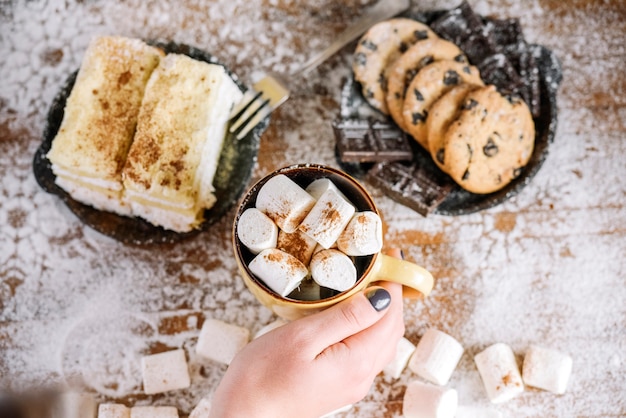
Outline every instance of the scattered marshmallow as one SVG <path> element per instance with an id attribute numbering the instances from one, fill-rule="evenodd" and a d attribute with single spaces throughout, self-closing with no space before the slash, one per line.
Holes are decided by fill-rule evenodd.
<path id="1" fill-rule="evenodd" d="M 177 418 L 179 417 L 177 409 L 174 407 L 162 406 L 158 407 L 148 406 L 135 406 L 130 409 L 130 418 Z"/>
<path id="2" fill-rule="evenodd" d="M 382 221 L 378 214 L 372 211 L 356 212 L 338 239 L 337 242 L 338 249 L 350 256 L 363 256 L 378 253 L 382 248 L 383 242 L 382 225 Z"/>
<path id="3" fill-rule="evenodd" d="M 332 189 L 329 189 L 323 193 L 306 216 L 298 228 L 316 241 L 325 248 L 330 248 L 339 237 L 349 222 L 355 212 L 355 208 L 351 204 Z"/>
<path id="4" fill-rule="evenodd" d="M 344 199 L 349 202 L 349 200 L 337 187 L 329 178 L 320 178 L 315 180 L 307 186 L 305 190 L 312 196 L 317 200 L 328 190 L 331 189 L 341 196 Z"/>
<path id="5" fill-rule="evenodd" d="M 191 383 L 184 349 L 178 349 L 157 354 L 146 356 L 141 359 L 144 391 L 147 394 L 155 394 L 189 387 Z"/>
<path id="6" fill-rule="evenodd" d="M 503 418 L 503 414 L 499 411 L 491 408 L 487 408 L 475 406 L 459 406 L 456 413 L 455 418 Z"/>
<path id="7" fill-rule="evenodd" d="M 202 327 L 196 347 L 196 353 L 203 357 L 229 365 L 237 353 L 249 342 L 250 336 L 250 331 L 246 328 L 226 323 L 222 321 L 214 319 L 206 319 Z"/>
<path id="8" fill-rule="evenodd" d="M 249 208 L 240 215 L 237 225 L 237 235 L 239 239 L 253 254 L 257 254 L 266 249 L 277 247 L 278 231 L 278 227 L 269 217 L 259 210 L 255 208 Z"/>
<path id="9" fill-rule="evenodd" d="M 416 380 L 409 383 L 406 389 L 403 400 L 403 418 L 453 418 L 457 410 L 458 402 L 458 395 L 456 390 L 421 382 Z"/>
<path id="10" fill-rule="evenodd" d="M 409 360 L 414 352 L 416 348 L 414 344 L 404 337 L 402 337 L 398 342 L 396 349 L 396 354 L 394 358 L 383 370 L 385 374 L 390 376 L 395 379 L 399 378 L 403 371 L 406 367 Z"/>
<path id="11" fill-rule="evenodd" d="M 59 402 L 57 410 L 59 418 L 95 418 L 97 413 L 98 405 L 94 397 L 88 393 L 66 392 L 59 396 Z"/>
<path id="12" fill-rule="evenodd" d="M 567 385 L 572 369 L 572 358 L 557 351 L 536 346 L 531 346 L 524 357 L 522 376 L 525 384 L 557 394 L 561 394 L 565 393 Z"/>
<path id="13" fill-rule="evenodd" d="M 99 404 L 98 411 L 98 418 L 130 418 L 130 409 L 124 405 L 120 404 L 107 403 Z"/>
<path id="14" fill-rule="evenodd" d="M 269 179 L 260 189 L 256 201 L 256 208 L 263 212 L 275 222 L 283 231 L 291 233 L 295 231 L 311 209 L 315 205 L 316 201 L 313 197 L 292 180 L 283 174 L 279 174 Z"/>
<path id="15" fill-rule="evenodd" d="M 440 385 L 446 385 L 459 362 L 464 350 L 461 344 L 455 339 L 449 335 L 434 328 L 430 328 L 425 333 L 417 345 L 415 352 L 409 362 L 409 368 L 421 377 L 430 382 Z"/>
<path id="16" fill-rule="evenodd" d="M 308 270 L 306 266 L 295 257 L 283 251 L 276 249 L 267 249 L 258 254 L 249 264 L 250 271 L 263 281 L 269 287 L 275 292 L 283 296 L 289 295 L 301 282 L 308 274 Z"/>
<path id="17" fill-rule="evenodd" d="M 211 403 L 210 399 L 206 398 L 202 398 L 196 406 L 191 412 L 188 418 L 206 418 L 209 416 L 211 408 Z"/>
<path id="18" fill-rule="evenodd" d="M 302 262 L 304 265 L 308 265 L 315 249 L 318 244 L 315 240 L 299 230 L 292 233 L 288 233 L 281 230 L 278 233 L 277 243 L 275 247 L 292 255 Z"/>
<path id="19" fill-rule="evenodd" d="M 501 343 L 497 343 L 488 347 L 474 357 L 475 362 L 481 377 L 488 396 L 492 403 L 499 403 L 506 402 L 524 391 L 524 386 L 514 354 L 512 350 L 508 345 Z"/>
<path id="20" fill-rule="evenodd" d="M 263 335 L 288 323 L 289 322 L 281 318 L 279 318 L 274 321 L 264 326 L 256 332 L 253 338 L 254 339 L 258 338 Z"/>
<path id="21" fill-rule="evenodd" d="M 339 250 L 329 249 L 318 252 L 313 256 L 310 264 L 311 274 L 313 278 L 319 285 L 339 291 L 344 291 L 349 289 L 355 285 L 357 276 L 356 269 L 351 259 Z"/>
<path id="22" fill-rule="evenodd" d="M 130 409 L 124 405 L 117 403 L 101 403 L 98 407 L 98 418 L 130 418 Z"/>

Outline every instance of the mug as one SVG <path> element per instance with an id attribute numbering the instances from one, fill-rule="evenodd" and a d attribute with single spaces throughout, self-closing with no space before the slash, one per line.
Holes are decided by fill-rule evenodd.
<path id="1" fill-rule="evenodd" d="M 371 211 L 380 214 L 372 198 L 359 182 L 344 172 L 331 167 L 317 164 L 300 164 L 279 169 L 266 176 L 253 185 L 240 202 L 233 224 L 232 238 L 234 251 L 239 270 L 247 287 L 260 302 L 279 316 L 287 320 L 294 320 L 327 308 L 363 290 L 372 283 L 378 281 L 389 281 L 403 284 L 405 296 L 413 297 L 421 295 L 428 296 L 433 286 L 433 277 L 427 270 L 413 263 L 386 255 L 380 252 L 369 256 L 356 257 L 357 279 L 356 284 L 348 290 L 320 300 L 297 300 L 282 296 L 274 292 L 252 273 L 248 267 L 254 256 L 238 239 L 237 230 L 240 216 L 248 208 L 255 207 L 256 197 L 262 186 L 272 177 L 282 173 L 303 188 L 318 178 L 329 178 L 355 207 L 357 211 Z"/>

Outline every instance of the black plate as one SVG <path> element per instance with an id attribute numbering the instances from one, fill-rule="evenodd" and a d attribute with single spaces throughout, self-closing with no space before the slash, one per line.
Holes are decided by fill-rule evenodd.
<path id="1" fill-rule="evenodd" d="M 528 45 L 533 51 L 538 64 L 540 80 L 540 115 L 534 119 L 536 134 L 533 154 L 519 176 L 501 190 L 488 194 L 476 194 L 466 191 L 456 184 L 452 190 L 433 212 L 438 214 L 452 216 L 469 214 L 498 205 L 516 195 L 529 183 L 539 170 L 548 156 L 549 146 L 553 143 L 557 126 L 557 91 L 562 79 L 562 72 L 560 62 L 554 53 L 543 45 Z M 341 106 L 341 117 L 354 117 L 363 113 L 359 108 L 366 102 L 357 83 L 351 78 L 345 82 Z M 434 179 L 443 176 L 450 178 L 432 161 L 432 157 L 422 148 L 412 143 L 414 152 L 414 161 L 432 174 Z M 372 164 L 346 164 L 340 162 L 341 167 L 356 177 L 363 178 Z M 435 11 L 424 13 L 408 13 L 404 15 L 427 24 L 433 21 L 443 11 Z M 377 111 L 378 117 L 385 116 Z M 390 118 L 384 119 L 393 123 Z"/>
<path id="2" fill-rule="evenodd" d="M 50 162 L 46 156 L 57 133 L 63 118 L 65 105 L 76 79 L 77 71 L 70 75 L 52 102 L 48 115 L 42 143 L 34 155 L 33 168 L 36 180 L 45 191 L 59 196 L 68 207 L 82 222 L 101 233 L 127 244 L 142 245 L 157 243 L 174 243 L 197 234 L 216 222 L 238 201 L 250 179 L 257 158 L 261 135 L 269 125 L 269 116 L 242 139 L 238 140 L 229 134 L 225 139 L 213 184 L 215 188 L 216 204 L 205 212 L 205 220 L 197 230 L 185 233 L 179 233 L 156 226 L 140 218 L 123 216 L 108 212 L 101 211 L 76 201 L 55 183 L 56 177 L 52 171 Z M 170 42 L 156 42 L 148 42 L 161 48 L 167 53 L 183 54 L 195 59 L 224 66 L 227 72 L 243 92 L 246 88 L 233 73 L 209 53 L 187 45 Z"/>

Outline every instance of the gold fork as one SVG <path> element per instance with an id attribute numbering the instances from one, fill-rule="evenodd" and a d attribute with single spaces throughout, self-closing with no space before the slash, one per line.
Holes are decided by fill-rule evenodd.
<path id="1" fill-rule="evenodd" d="M 231 126 L 229 130 L 239 139 L 243 138 L 249 132 L 289 98 L 290 92 L 288 85 L 288 78 L 304 75 L 310 72 L 350 42 L 363 33 L 374 24 L 394 16 L 405 10 L 409 7 L 409 0 L 382 0 L 371 8 L 352 25 L 342 32 L 331 45 L 311 58 L 301 67 L 287 77 L 276 74 L 266 74 L 249 89 L 245 92 L 241 101 L 230 113 Z"/>

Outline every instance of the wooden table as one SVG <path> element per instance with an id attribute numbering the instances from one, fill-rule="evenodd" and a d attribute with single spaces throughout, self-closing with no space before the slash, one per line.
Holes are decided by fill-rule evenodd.
<path id="1" fill-rule="evenodd" d="M 310 53 L 326 45 L 372 1 L 334 1 L 292 2 L 256 0 L 149 2 L 134 0 L 122 3 L 99 1 L 40 2 L 0 2 L 0 214 L 0 390 L 9 391 L 51 386 L 91 392 L 101 401 L 119 401 L 131 405 L 174 405 L 184 417 L 203 396 L 211 394 L 227 368 L 198 358 L 193 349 L 204 318 L 215 318 L 256 331 L 274 317 L 254 300 L 238 276 L 230 244 L 233 209 L 207 232 L 175 245 L 140 247 L 127 246 L 84 227 L 59 199 L 40 190 L 32 174 L 32 156 L 39 145 L 48 107 L 64 79 L 78 66 L 91 35 L 117 34 L 148 39 L 172 39 L 213 52 L 246 82 L 264 71 L 286 72 L 304 62 Z M 528 40 L 551 48 L 562 62 L 563 80 L 558 95 L 558 129 L 547 160 L 532 182 L 518 195 L 503 204 L 478 213 L 454 217 L 431 215 L 425 218 L 368 186 L 384 215 L 386 247 L 403 247 L 407 258 L 428 268 L 436 278 L 435 290 L 427 300 L 405 302 L 406 337 L 416 344 L 427 327 L 436 327 L 459 339 L 466 351 L 448 386 L 458 389 L 460 404 L 492 408 L 512 417 L 614 417 L 626 415 L 626 392 L 623 380 L 626 370 L 626 141 L 626 48 L 626 7 L 622 1 L 486 0 L 470 2 L 480 14 L 520 18 Z M 337 166 L 331 121 L 337 117 L 342 80 L 349 75 L 352 44 L 296 85 L 290 103 L 275 113 L 261 143 L 253 180 L 279 167 L 304 161 Z M 511 345 L 520 362 L 531 343 L 571 354 L 574 365 L 567 392 L 561 396 L 530 388 L 506 404 L 490 406 L 472 357 L 496 341 Z M 149 397 L 141 392 L 140 356 L 181 347 L 187 350 L 193 384 L 189 389 Z M 407 369 L 398 380 L 380 375 L 368 396 L 341 417 L 399 417 L 406 383 L 419 378 Z M 454 7 L 457 1 L 414 1 L 413 8 Z"/>

